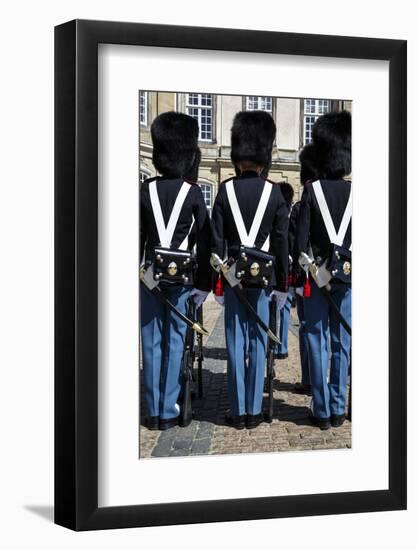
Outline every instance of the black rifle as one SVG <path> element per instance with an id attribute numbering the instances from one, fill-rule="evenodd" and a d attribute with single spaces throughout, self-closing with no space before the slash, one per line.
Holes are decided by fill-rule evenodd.
<path id="1" fill-rule="evenodd" d="M 267 422 L 271 423 L 273 419 L 273 397 L 274 371 L 275 343 L 272 339 L 268 339 L 266 374 L 266 390 L 268 394 L 268 409 L 265 418 Z M 269 307 L 270 314 L 269 325 L 270 330 L 275 333 L 276 330 L 277 314 L 276 300 L 271 300 Z"/>
<path id="2" fill-rule="evenodd" d="M 186 333 L 184 353 L 183 355 L 181 371 L 181 380 L 182 384 L 180 414 L 179 423 L 181 427 L 186 427 L 191 423 L 193 416 L 191 387 L 193 379 L 194 349 L 194 330 L 189 326 Z M 193 319 L 195 318 L 195 308 L 193 300 L 190 298 L 188 310 L 188 318 Z"/>

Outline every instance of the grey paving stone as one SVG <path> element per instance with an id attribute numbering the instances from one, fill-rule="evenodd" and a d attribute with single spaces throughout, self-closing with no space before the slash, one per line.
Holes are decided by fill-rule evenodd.
<path id="1" fill-rule="evenodd" d="M 211 443 L 211 439 L 209 438 L 206 438 L 202 439 L 198 439 L 193 442 L 191 450 L 191 454 L 207 454 L 209 451 Z"/>
<path id="2" fill-rule="evenodd" d="M 177 428 L 171 428 L 171 429 L 164 431 L 160 432 L 158 442 L 169 441 L 173 441 L 178 433 Z"/>
<path id="3" fill-rule="evenodd" d="M 151 452 L 151 456 L 158 457 L 168 456 L 171 450 L 172 446 L 172 441 L 168 440 L 166 440 L 162 442 L 158 442 Z"/>
<path id="4" fill-rule="evenodd" d="M 196 434 L 196 438 L 203 438 L 211 436 L 213 434 L 215 426 L 211 423 L 205 422 L 201 422 L 198 430 Z"/>
<path id="5" fill-rule="evenodd" d="M 179 436 L 173 440 L 173 449 L 180 450 L 178 449 L 185 450 L 189 450 L 191 447 L 193 442 L 193 438 L 191 437 L 187 437 Z"/>
<path id="6" fill-rule="evenodd" d="M 177 437 L 194 437 L 199 428 L 199 423 L 193 420 L 191 424 L 186 427 L 178 429 L 178 430 L 175 435 Z"/>

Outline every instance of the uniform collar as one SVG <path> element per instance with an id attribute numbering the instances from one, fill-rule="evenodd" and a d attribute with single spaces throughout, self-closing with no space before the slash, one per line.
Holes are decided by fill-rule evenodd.
<path id="1" fill-rule="evenodd" d="M 175 181 L 182 180 L 183 178 L 171 176 L 160 176 L 162 175 L 156 177 L 157 182 L 158 181 Z"/>
<path id="2" fill-rule="evenodd" d="M 260 177 L 258 173 L 256 171 L 250 170 L 246 170 L 248 171 L 244 171 L 239 177 L 238 175 L 239 179 L 253 178 L 256 177 L 256 178 Z"/>

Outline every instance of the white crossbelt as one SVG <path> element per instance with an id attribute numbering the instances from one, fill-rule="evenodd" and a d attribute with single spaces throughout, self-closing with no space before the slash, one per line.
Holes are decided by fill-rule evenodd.
<path id="1" fill-rule="evenodd" d="M 338 232 L 337 233 L 325 198 L 320 180 L 316 180 L 312 185 L 323 221 L 331 243 L 342 247 L 352 215 L 352 191 L 350 191 L 348 202 L 346 206 Z M 351 250 L 352 244 L 349 249 Z"/>
<path id="2" fill-rule="evenodd" d="M 167 226 L 165 225 L 160 203 L 157 192 L 156 180 L 152 180 L 149 185 L 150 199 L 160 243 L 163 248 L 170 248 L 171 244 L 182 208 L 191 186 L 188 182 L 183 182 L 174 204 Z M 188 234 L 178 249 L 184 250 L 188 249 Z M 192 223 L 190 229 L 191 231 Z"/>
<path id="3" fill-rule="evenodd" d="M 249 233 L 247 233 L 240 209 L 238 203 L 234 188 L 233 180 L 229 180 L 226 184 L 226 192 L 240 240 L 243 245 L 249 247 L 254 247 L 257 236 L 267 207 L 272 189 L 272 184 L 266 181 L 265 181 L 263 190 L 251 227 Z M 268 236 L 260 250 L 269 251 L 269 243 L 270 239 L 268 234 Z"/>

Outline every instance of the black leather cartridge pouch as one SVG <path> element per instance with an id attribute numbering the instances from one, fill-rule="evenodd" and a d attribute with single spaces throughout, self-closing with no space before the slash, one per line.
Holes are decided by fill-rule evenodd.
<path id="1" fill-rule="evenodd" d="M 187 285 L 192 285 L 194 281 L 195 260 L 190 251 L 177 249 L 170 249 L 160 247 L 162 248 L 155 248 L 154 255 L 154 279 L 162 283 L 171 283 Z"/>
<path id="2" fill-rule="evenodd" d="M 343 247 L 333 244 L 331 246 L 330 254 L 327 260 L 327 268 L 332 276 L 332 281 L 336 281 L 351 285 L 351 278 L 352 264 L 351 251 Z"/>
<path id="3" fill-rule="evenodd" d="M 236 277 L 241 281 L 244 286 L 260 288 L 266 288 L 275 284 L 275 257 L 268 253 L 262 251 L 256 248 L 241 246 L 240 248 L 238 257 L 236 261 Z"/>

